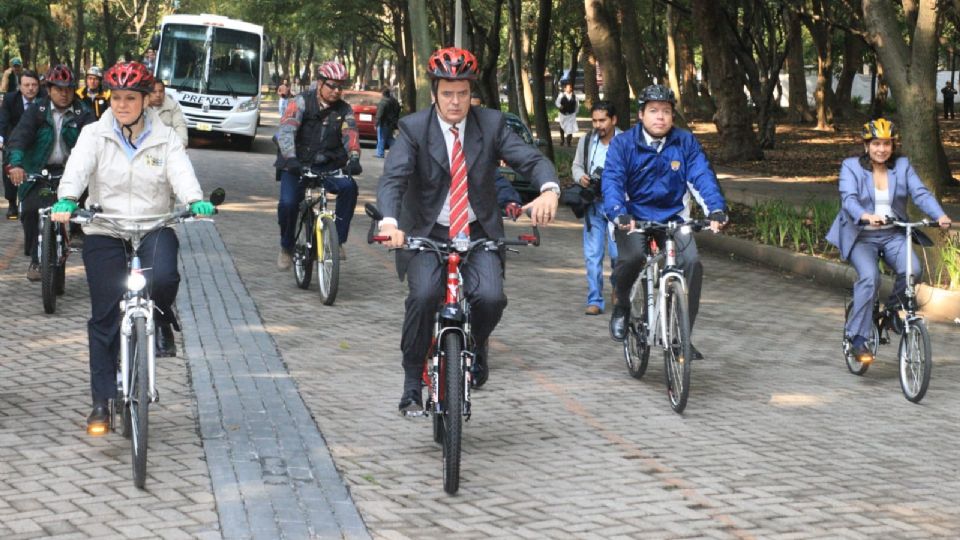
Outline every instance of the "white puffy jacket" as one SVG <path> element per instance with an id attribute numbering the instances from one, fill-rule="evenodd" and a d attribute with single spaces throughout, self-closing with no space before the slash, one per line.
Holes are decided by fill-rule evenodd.
<path id="1" fill-rule="evenodd" d="M 109 108 L 98 121 L 85 127 L 69 157 L 58 190 L 58 198 L 70 197 L 78 200 L 84 189 L 90 188 L 86 206 L 99 205 L 107 214 L 148 215 L 168 213 L 174 210 L 174 196 L 185 204 L 202 200 L 203 194 L 190 160 L 180 139 L 174 130 L 162 122 L 155 111 L 147 108 L 145 115 L 151 131 L 130 160 L 114 128 L 115 117 Z M 112 234 L 92 224 L 83 226 L 86 234 Z"/>

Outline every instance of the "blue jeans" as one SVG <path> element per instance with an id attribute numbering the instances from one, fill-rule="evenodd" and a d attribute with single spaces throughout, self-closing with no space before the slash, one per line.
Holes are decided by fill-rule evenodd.
<path id="1" fill-rule="evenodd" d="M 277 206 L 282 248 L 288 251 L 293 251 L 295 228 L 300 203 L 304 200 L 305 188 L 300 179 L 299 171 L 285 171 L 280 172 L 280 198 Z M 326 178 L 324 188 L 330 193 L 337 194 L 335 212 L 339 244 L 346 243 L 350 224 L 354 214 L 358 195 L 358 187 L 356 182 L 348 176 Z"/>
<path id="2" fill-rule="evenodd" d="M 377 140 L 376 157 L 384 157 L 386 148 L 387 150 L 392 144 L 394 139 L 393 134 L 393 130 L 382 125 L 377 125 Z"/>
<path id="3" fill-rule="evenodd" d="M 599 204 L 591 204 L 587 209 L 584 216 L 583 248 L 587 274 L 588 291 L 586 305 L 594 305 L 604 310 L 603 283 L 603 263 L 605 252 L 608 248 L 612 269 L 618 255 L 616 243 L 610 235 L 608 229 L 608 222 L 602 212 Z M 611 274 L 611 284 L 614 285 L 613 278 Z"/>
<path id="4" fill-rule="evenodd" d="M 896 229 L 873 231 L 862 231 L 858 236 L 849 256 L 850 263 L 856 269 L 858 277 L 854 284 L 853 305 L 845 326 L 846 336 L 868 338 L 871 334 L 873 305 L 879 290 L 881 279 L 878 263 L 880 251 L 884 251 L 884 260 L 889 267 L 893 268 L 896 275 L 893 291 L 887 303 L 895 302 L 906 289 L 906 255 L 908 251 L 904 235 Z M 922 268 L 916 254 L 911 251 L 913 274 L 918 281 Z"/>

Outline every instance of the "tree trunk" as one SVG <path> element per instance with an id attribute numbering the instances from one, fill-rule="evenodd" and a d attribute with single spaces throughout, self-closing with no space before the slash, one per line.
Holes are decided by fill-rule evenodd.
<path id="1" fill-rule="evenodd" d="M 804 19 L 815 45 L 818 59 L 817 86 L 815 92 L 817 115 L 817 130 L 826 131 L 833 131 L 833 104 L 835 99 L 832 87 L 833 68 L 832 61 L 832 33 L 830 24 L 822 18 L 829 16 L 827 6 L 823 0 L 813 0 L 813 12 L 817 19 Z"/>
<path id="2" fill-rule="evenodd" d="M 586 24 L 584 19 L 583 33 L 583 49 L 584 91 L 585 96 L 584 105 L 588 110 L 592 108 L 593 104 L 599 100 L 599 89 L 597 79 L 596 57 L 593 51 L 592 46 L 586 28 Z"/>
<path id="3" fill-rule="evenodd" d="M 612 103 L 618 111 L 629 111 L 629 91 L 626 78 L 618 31 L 614 17 L 616 0 L 585 0 L 586 19 L 589 38 L 592 48 L 597 60 L 602 65 L 605 98 Z M 630 128 L 630 114 L 620 114 L 618 118 L 618 126 L 625 130 Z"/>
<path id="4" fill-rule="evenodd" d="M 511 57 L 508 61 L 507 68 L 508 72 L 507 85 L 508 111 L 516 115 L 521 116 L 520 107 L 518 97 L 519 92 L 517 88 L 517 82 L 519 78 L 516 74 L 513 58 Z"/>
<path id="5" fill-rule="evenodd" d="M 511 50 L 512 80 L 517 106 L 516 112 L 524 124 L 530 125 L 530 121 L 524 92 L 525 88 L 522 79 L 523 68 L 522 37 L 520 29 L 521 11 L 522 5 L 520 0 L 509 0 L 509 16 L 508 20 Z"/>
<path id="6" fill-rule="evenodd" d="M 953 181 L 944 150 L 937 117 L 936 84 L 938 20 L 937 0 L 919 0 L 915 17 L 915 26 L 907 26 L 907 33 L 913 36 L 909 46 L 904 40 L 898 15 L 887 0 L 863 0 L 864 22 L 869 33 L 868 38 L 874 46 L 885 68 L 884 76 L 888 80 L 896 98 L 901 122 L 903 153 L 910 157 L 912 165 L 922 180 L 939 196 L 945 187 Z M 908 23 L 912 17 L 907 13 Z"/>
<path id="7" fill-rule="evenodd" d="M 431 104 L 431 92 L 430 83 L 426 69 L 427 62 L 432 52 L 431 47 L 431 40 L 425 0 L 409 0 L 410 29 L 413 40 L 413 69 L 416 87 L 416 102 L 418 110 L 427 109 Z"/>
<path id="8" fill-rule="evenodd" d="M 84 40 L 86 31 L 84 21 L 84 0 L 76 0 L 76 35 L 73 62 L 73 69 L 77 72 L 78 76 L 82 78 L 83 67 L 82 62 L 84 47 Z"/>
<path id="9" fill-rule="evenodd" d="M 668 77 L 670 86 L 675 92 L 677 100 L 676 108 L 684 116 L 687 112 L 687 108 L 685 100 L 687 96 L 685 87 L 681 85 L 679 73 L 681 72 L 683 61 L 681 47 L 679 41 L 682 39 L 678 31 L 679 27 L 679 18 L 674 7 L 668 4 L 666 8 L 667 42 Z"/>
<path id="10" fill-rule="evenodd" d="M 855 114 L 856 110 L 852 100 L 852 88 L 855 77 L 863 67 L 863 55 L 867 45 L 860 36 L 847 32 L 844 39 L 844 49 L 843 64 L 838 81 L 834 106 L 834 117 L 850 118 Z"/>
<path id="11" fill-rule="evenodd" d="M 547 51 L 550 39 L 550 19 L 552 7 L 552 0 L 539 0 L 539 11 L 537 21 L 537 38 L 534 48 L 532 70 L 535 75 L 533 83 L 534 111 L 535 123 L 538 137 L 547 143 L 543 151 L 552 162 L 554 156 L 553 145 L 546 104 L 546 91 L 544 79 L 542 75 L 545 71 Z"/>
<path id="12" fill-rule="evenodd" d="M 531 81 L 535 77 L 528 68 L 530 64 L 529 60 L 532 54 L 531 49 L 531 41 L 529 32 L 524 30 L 530 26 L 526 24 L 521 26 L 520 31 L 522 47 L 521 56 L 522 60 L 520 64 L 521 81 L 523 89 L 523 102 L 528 116 L 533 114 L 535 100 Z M 541 72 L 535 76 L 542 78 L 544 73 Z"/>
<path id="13" fill-rule="evenodd" d="M 890 94 L 890 89 L 885 76 L 883 65 L 878 62 L 874 62 L 874 86 L 872 90 L 871 113 L 871 118 L 877 118 L 885 116 L 888 101 Z"/>
<path id="14" fill-rule="evenodd" d="M 789 101 L 788 123 L 808 123 L 814 121 L 814 116 L 811 111 L 807 96 L 806 75 L 804 66 L 803 41 L 801 29 L 801 20 L 799 15 L 791 9 L 787 8 L 784 13 L 788 23 L 788 35 L 791 36 L 788 46 L 787 60 Z"/>
<path id="15" fill-rule="evenodd" d="M 653 83 L 643 62 L 645 57 L 641 42 L 642 34 L 637 21 L 637 16 L 640 7 L 637 0 L 618 0 L 617 7 L 620 24 L 620 42 L 622 46 L 623 59 L 629 84 L 633 89 L 636 96 L 645 88 Z"/>
<path id="16" fill-rule="evenodd" d="M 762 159 L 763 155 L 752 127 L 752 118 L 743 89 L 744 76 L 733 52 L 733 37 L 729 35 L 729 25 L 724 22 L 721 5 L 713 0 L 692 0 L 693 19 L 697 24 L 700 42 L 704 44 L 703 54 L 710 67 L 710 88 L 716 102 L 717 110 L 714 116 L 718 131 L 720 144 L 717 160 L 721 162 Z"/>
<path id="17" fill-rule="evenodd" d="M 110 12 L 110 0 L 102 0 L 102 9 L 104 36 L 106 40 L 106 51 L 105 66 L 112 66 L 117 61 L 117 39 L 116 32 L 114 28 L 114 19 Z"/>

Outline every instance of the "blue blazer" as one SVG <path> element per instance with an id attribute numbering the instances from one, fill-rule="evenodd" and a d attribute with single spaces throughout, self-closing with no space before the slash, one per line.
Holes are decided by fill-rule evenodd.
<path id="1" fill-rule="evenodd" d="M 847 260 L 860 232 L 864 229 L 864 225 L 857 224 L 863 213 L 875 213 L 875 192 L 872 170 L 866 170 L 860 163 L 860 157 L 851 157 L 843 161 L 840 174 L 839 185 L 841 200 L 841 209 L 826 237 L 827 241 L 839 248 L 842 260 Z M 915 205 L 932 218 L 937 219 L 946 214 L 933 195 L 925 186 L 910 164 L 906 157 L 900 157 L 896 160 L 894 168 L 888 171 L 888 187 L 891 197 L 891 207 L 897 219 L 907 220 L 907 195 L 911 197 Z"/>

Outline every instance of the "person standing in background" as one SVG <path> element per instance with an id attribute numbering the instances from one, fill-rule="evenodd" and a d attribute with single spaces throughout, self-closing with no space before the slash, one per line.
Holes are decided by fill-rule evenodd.
<path id="1" fill-rule="evenodd" d="M 954 119 L 954 97 L 957 93 L 957 91 L 953 86 L 952 82 L 949 80 L 941 90 L 943 98 L 944 119 Z"/>
<path id="2" fill-rule="evenodd" d="M 558 108 L 558 115 L 557 120 L 560 127 L 560 145 L 572 146 L 572 137 L 574 133 L 578 131 L 576 115 L 579 109 L 579 103 L 574 93 L 574 89 L 573 84 L 569 81 L 562 81 L 563 91 L 558 96 L 555 103 Z"/>

